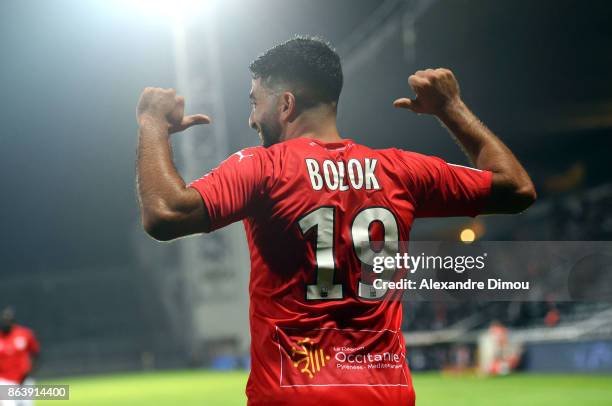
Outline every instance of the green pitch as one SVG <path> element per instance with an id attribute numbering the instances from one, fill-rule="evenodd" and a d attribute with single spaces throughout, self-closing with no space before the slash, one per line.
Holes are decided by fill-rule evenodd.
<path id="1" fill-rule="evenodd" d="M 413 378 L 417 394 L 418 406 L 465 405 L 473 406 L 486 405 L 514 406 L 547 405 L 559 406 L 570 405 L 593 406 L 612 405 L 612 375 L 540 375 L 518 374 L 513 376 L 487 379 L 471 376 L 447 376 L 429 374 L 415 374 Z M 245 372 L 172 371 L 164 372 L 124 374 L 90 377 L 70 378 L 39 382 L 70 384 L 70 401 L 38 401 L 37 405 L 59 406 L 63 404 L 96 406 L 143 405 L 217 405 L 228 406 L 245 404 L 244 388 L 247 377 Z"/>

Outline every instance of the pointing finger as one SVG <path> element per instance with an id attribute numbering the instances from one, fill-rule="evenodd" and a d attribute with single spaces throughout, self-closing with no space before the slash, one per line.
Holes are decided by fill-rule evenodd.
<path id="1" fill-rule="evenodd" d="M 185 128 L 195 125 L 206 124 L 210 124 L 211 120 L 207 115 L 201 114 L 197 114 L 195 115 L 185 116 L 182 121 L 181 126 L 186 126 Z"/>
<path id="2" fill-rule="evenodd" d="M 399 98 L 394 101 L 393 104 L 394 107 L 399 108 L 411 109 L 413 104 L 412 100 L 408 98 Z"/>
<path id="3" fill-rule="evenodd" d="M 183 131 L 195 125 L 206 124 L 210 123 L 211 119 L 207 116 L 202 114 L 197 114 L 195 115 L 185 116 L 181 122 L 180 125 L 171 127 L 169 132 L 174 133 Z"/>
<path id="4" fill-rule="evenodd" d="M 401 98 L 396 100 L 393 103 L 394 107 L 398 108 L 402 108 L 410 110 L 416 113 L 420 113 L 420 111 L 421 107 L 418 99 Z"/>

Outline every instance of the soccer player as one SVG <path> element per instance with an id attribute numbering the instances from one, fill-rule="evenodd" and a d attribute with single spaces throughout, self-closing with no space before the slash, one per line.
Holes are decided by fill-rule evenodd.
<path id="1" fill-rule="evenodd" d="M 39 344 L 31 330 L 15 323 L 15 315 L 14 311 L 11 307 L 7 307 L 0 313 L 0 385 L 19 385 L 23 384 L 33 368 L 40 351 Z M 20 401 L 22 402 L 9 401 L 0 399 L 0 406 L 27 405 L 33 403 L 30 401 Z"/>
<path id="2" fill-rule="evenodd" d="M 137 186 L 144 229 L 155 239 L 165 241 L 196 233 L 211 232 L 241 219 L 244 223 L 251 255 L 250 294 L 250 317 L 252 368 L 246 391 L 250 405 L 332 405 L 347 404 L 412 405 L 415 397 L 405 356 L 405 344 L 400 332 L 401 306 L 396 293 L 372 287 L 372 274 L 361 263 L 368 257 L 370 241 L 408 241 L 413 218 L 432 216 L 473 216 L 486 213 L 519 213 L 535 201 L 535 189 L 524 168 L 505 145 L 462 103 L 457 81 L 449 69 L 429 69 L 412 74 L 408 80 L 417 97 L 396 99 L 393 106 L 436 116 L 460 142 L 476 169 L 450 164 L 441 159 L 398 149 L 375 150 L 340 136 L 335 121 L 343 79 L 339 56 L 323 41 L 308 37 L 296 37 L 266 51 L 249 66 L 252 74 L 250 126 L 257 131 L 264 146 L 245 149 L 234 154 L 205 176 L 186 185 L 173 164 L 169 136 L 193 125 L 209 123 L 207 115 L 183 116 L 184 100 L 171 89 L 145 88 L 138 105 L 139 142 L 137 166 Z"/>

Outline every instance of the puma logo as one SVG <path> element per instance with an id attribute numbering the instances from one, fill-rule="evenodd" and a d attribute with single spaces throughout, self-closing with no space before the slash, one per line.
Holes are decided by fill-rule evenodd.
<path id="1" fill-rule="evenodd" d="M 254 154 L 244 155 L 243 151 L 242 150 L 235 153 L 233 154 L 236 155 L 239 157 L 239 161 L 237 162 L 241 162 L 243 158 L 252 157 L 254 156 Z"/>

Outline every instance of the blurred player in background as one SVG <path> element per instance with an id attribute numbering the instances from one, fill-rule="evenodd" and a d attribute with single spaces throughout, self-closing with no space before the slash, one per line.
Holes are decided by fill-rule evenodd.
<path id="1" fill-rule="evenodd" d="M 500 375 L 507 375 L 519 365 L 522 350 L 520 343 L 510 341 L 509 331 L 507 327 L 497 320 L 493 320 L 486 331 L 478 338 L 478 354 L 479 372 L 483 375 L 489 375 L 493 376 Z"/>
<path id="2" fill-rule="evenodd" d="M 139 131 L 137 182 L 143 226 L 152 237 L 165 241 L 196 233 L 210 232 L 236 221 L 244 221 L 251 255 L 250 308 L 252 369 L 246 391 L 250 405 L 414 404 L 415 398 L 407 364 L 401 327 L 401 293 L 372 287 L 373 274 L 361 265 L 371 252 L 370 241 L 407 242 L 413 218 L 437 216 L 473 216 L 485 213 L 517 213 L 528 207 L 536 197 L 530 177 L 509 149 L 473 115 L 460 98 L 459 86 L 452 72 L 446 69 L 426 69 L 408 77 L 417 97 L 396 99 L 394 106 L 438 117 L 454 135 L 477 168 L 448 164 L 442 159 L 396 149 L 374 150 L 341 137 L 336 126 L 337 105 L 344 80 L 339 56 L 323 41 L 308 37 L 297 37 L 270 49 L 250 64 L 252 75 L 250 126 L 258 132 L 264 146 L 244 149 L 232 155 L 211 172 L 190 184 L 185 183 L 173 165 L 169 134 L 211 121 L 204 115 L 184 116 L 184 100 L 171 89 L 145 88 L 137 108 Z M 400 276 L 383 274 L 386 280 Z"/>
<path id="3" fill-rule="evenodd" d="M 3 309 L 0 315 L 0 385 L 11 385 L 32 384 L 35 382 L 27 378 L 33 370 L 40 351 L 40 346 L 32 331 L 26 327 L 15 324 L 15 311 L 10 307 Z M 0 406 L 27 406 L 34 402 L 28 401 L 14 401 L 0 400 Z"/>

